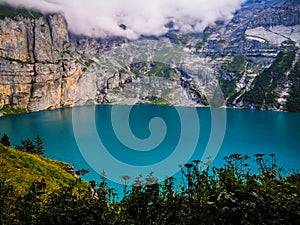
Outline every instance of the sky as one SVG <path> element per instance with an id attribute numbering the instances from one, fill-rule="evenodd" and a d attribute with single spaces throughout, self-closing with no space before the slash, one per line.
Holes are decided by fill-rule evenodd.
<path id="1" fill-rule="evenodd" d="M 203 31 L 206 26 L 212 24 L 218 20 L 227 20 L 231 19 L 234 12 L 238 9 L 244 0 L 0 0 L 2 2 L 15 6 L 24 6 L 22 7 L 37 9 L 45 13 L 52 12 L 58 12 L 63 13 L 67 21 L 68 25 L 70 31 L 76 34 L 81 34 L 93 37 L 122 36 L 131 39 L 136 39 L 143 35 L 153 35 L 157 36 L 166 33 L 168 30 L 165 25 L 172 20 L 174 27 L 183 32 Z M 119 26 L 122 24 L 126 25 L 126 29 Z"/>

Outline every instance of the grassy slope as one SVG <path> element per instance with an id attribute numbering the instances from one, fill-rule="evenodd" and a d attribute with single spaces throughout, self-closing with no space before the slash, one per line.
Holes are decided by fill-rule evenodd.
<path id="1" fill-rule="evenodd" d="M 0 144 L 0 180 L 6 180 L 18 189 L 16 190 L 21 193 L 25 191 L 33 182 L 40 181 L 43 177 L 46 182 L 46 192 L 51 192 L 54 190 L 72 183 L 78 179 L 72 175 L 66 172 L 64 169 L 68 164 L 48 159 L 44 157 L 36 155 L 25 153 L 11 148 L 5 147 Z M 88 190 L 89 186 L 86 182 L 82 181 L 77 184 L 77 188 L 81 190 Z"/>

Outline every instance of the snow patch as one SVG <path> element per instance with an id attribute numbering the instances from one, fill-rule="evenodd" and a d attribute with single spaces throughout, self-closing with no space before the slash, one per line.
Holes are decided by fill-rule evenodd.
<path id="1" fill-rule="evenodd" d="M 247 36 L 260 38 L 265 40 L 269 42 L 270 44 L 279 45 L 284 41 L 288 39 L 278 34 L 276 34 L 267 29 L 263 27 L 257 27 L 257 28 L 245 30 L 247 31 L 245 33 Z"/>
<path id="2" fill-rule="evenodd" d="M 250 40 L 254 40 L 262 42 L 268 41 L 270 44 L 279 45 L 283 42 L 290 39 L 291 40 L 297 42 L 299 45 L 300 41 L 300 25 L 290 26 L 285 26 L 281 25 L 279 26 L 274 26 L 269 28 L 259 27 L 252 29 L 247 29 L 245 33 L 246 34 L 246 38 Z"/>
<path id="3" fill-rule="evenodd" d="M 263 42 L 263 43 L 267 41 L 264 39 L 252 36 L 246 36 L 246 39 L 251 40 L 258 41 L 259 42 Z"/>

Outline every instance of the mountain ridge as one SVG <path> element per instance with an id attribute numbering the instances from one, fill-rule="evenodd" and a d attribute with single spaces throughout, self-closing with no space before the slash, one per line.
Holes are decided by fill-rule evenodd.
<path id="1" fill-rule="evenodd" d="M 108 103 L 121 104 L 151 103 L 151 99 L 161 99 L 165 104 L 176 105 L 198 106 L 208 104 L 212 91 L 203 78 L 208 76 L 212 83 L 219 78 L 227 106 L 233 107 L 278 110 L 290 111 L 289 102 L 291 98 L 290 89 L 294 90 L 298 78 L 289 79 L 288 74 L 292 71 L 299 57 L 300 11 L 298 2 L 293 0 L 287 1 L 279 5 L 278 1 L 247 1 L 229 23 L 218 23 L 205 29 L 202 34 L 184 34 L 173 31 L 161 37 L 143 37 L 136 43 L 123 38 L 116 38 L 100 39 L 81 37 L 69 33 L 66 22 L 61 14 L 45 15 L 34 18 L 19 15 L 5 18 L 0 20 L 0 110 L 3 114 L 50 109 L 79 105 Z M 295 52 L 293 61 L 275 85 L 272 102 L 257 104 L 256 99 L 249 99 L 249 93 L 254 88 L 258 78 L 273 64 L 281 51 L 285 54 Z M 184 66 L 185 61 L 177 61 L 177 66 L 166 63 L 164 58 L 156 58 L 167 47 L 158 47 L 157 43 L 186 51 L 193 58 Z M 191 73 L 189 67 L 194 67 L 197 61 L 201 65 L 199 74 Z M 134 55 L 133 50 L 140 51 L 139 41 L 149 48 Z M 110 57 L 119 51 L 124 53 L 117 55 L 119 62 L 113 62 Z M 122 54 L 129 58 L 133 57 L 133 61 L 127 61 L 128 65 L 123 64 Z M 134 64 L 134 57 L 146 63 L 142 64 Z M 172 53 L 174 58 L 169 60 L 176 60 L 177 54 Z M 300 111 L 297 106 L 293 111 Z M 150 53 L 154 47 L 156 52 Z M 151 63 L 155 57 L 157 62 Z M 264 17 L 270 18 L 269 22 Z M 225 92 L 229 88 L 231 92 Z"/>

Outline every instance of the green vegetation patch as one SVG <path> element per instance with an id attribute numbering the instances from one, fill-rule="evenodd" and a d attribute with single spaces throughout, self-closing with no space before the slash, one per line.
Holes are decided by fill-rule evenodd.
<path id="1" fill-rule="evenodd" d="M 0 112 L 4 114 L 5 115 L 19 114 L 27 112 L 27 110 L 26 109 L 18 108 L 13 108 L 9 105 L 4 105 L 2 109 L 0 109 Z"/>
<path id="2" fill-rule="evenodd" d="M 141 73 L 141 71 L 135 68 L 131 68 L 131 72 L 134 74 L 135 74 L 136 77 L 140 77 Z"/>
<path id="3" fill-rule="evenodd" d="M 151 104 L 154 104 L 165 105 L 169 104 L 169 101 L 165 99 L 160 97 L 155 97 L 153 96 L 149 98 L 148 99 Z"/>
<path id="4" fill-rule="evenodd" d="M 42 15 L 41 13 L 34 10 L 30 10 L 23 8 L 15 8 L 7 5 L 1 4 L 0 5 L 0 19 L 4 19 L 6 17 L 10 18 L 14 18 L 18 16 L 20 16 L 26 18 L 38 18 L 42 17 Z"/>
<path id="5" fill-rule="evenodd" d="M 85 62 L 86 67 L 90 67 L 94 62 L 95 64 L 95 61 L 91 59 L 89 59 L 86 61 Z"/>
<path id="6" fill-rule="evenodd" d="M 133 73 L 138 77 L 142 74 L 154 75 L 155 76 L 167 79 L 170 79 L 171 77 L 175 72 L 175 70 L 174 69 L 169 67 L 167 64 L 159 62 L 153 62 L 149 63 L 145 62 L 138 62 L 140 63 L 135 63 L 130 65 L 130 69 L 132 73 Z"/>
<path id="7" fill-rule="evenodd" d="M 293 84 L 289 91 L 290 96 L 288 97 L 286 105 L 286 109 L 291 112 L 300 112 L 300 84 Z"/>
<path id="8" fill-rule="evenodd" d="M 246 64 L 246 59 L 244 55 L 235 55 L 232 61 L 233 62 L 228 63 L 224 63 L 222 66 L 222 68 L 230 72 L 237 73 L 239 73 L 243 71 L 244 70 L 245 62 Z"/>
<path id="9" fill-rule="evenodd" d="M 292 85 L 289 91 L 289 96 L 287 99 L 286 108 L 288 111 L 295 112 L 300 112 L 300 58 L 295 65 L 294 69 L 291 72 L 289 76 L 289 79 L 292 83 Z"/>
<path id="10" fill-rule="evenodd" d="M 224 98 L 227 98 L 235 94 L 236 94 L 237 90 L 236 92 L 236 79 L 230 79 L 232 80 L 222 78 L 221 76 L 220 78 L 218 78 L 220 86 L 224 96 Z"/>
<path id="11" fill-rule="evenodd" d="M 205 43 L 202 41 L 198 41 L 195 46 L 196 50 L 197 51 L 201 49 Z"/>
<path id="12" fill-rule="evenodd" d="M 287 40 L 283 42 L 282 43 L 283 46 L 288 46 L 295 47 L 296 43 L 294 41 L 290 40 Z"/>
<path id="13" fill-rule="evenodd" d="M 0 180 L 4 180 L 9 183 L 15 186 L 17 193 L 23 194 L 30 186 L 34 182 L 44 179 L 46 183 L 47 187 L 46 192 L 50 192 L 59 188 L 67 186 L 75 182 L 77 178 L 70 174 L 65 171 L 65 168 L 70 167 L 68 164 L 56 161 L 37 155 L 24 152 L 8 147 L 4 146 L 0 142 L 0 166 L 1 164 Z M 88 185 L 84 182 L 83 182 L 76 187 L 81 190 L 88 190 Z"/>
<path id="14" fill-rule="evenodd" d="M 226 43 L 226 40 L 225 39 L 221 39 L 217 41 L 217 45 L 218 44 L 222 45 Z"/>
<path id="15" fill-rule="evenodd" d="M 272 103 L 275 99 L 274 93 L 271 91 L 275 89 L 272 86 L 272 76 L 270 72 L 266 71 L 265 71 L 259 75 L 254 81 L 254 85 L 253 89 L 243 95 L 243 99 L 249 102 L 261 105 L 268 102 Z"/>
<path id="16" fill-rule="evenodd" d="M 243 99 L 251 103 L 262 106 L 263 104 L 267 104 L 274 103 L 278 97 L 277 89 L 279 83 L 283 82 L 286 73 L 292 66 L 293 61 L 295 57 L 295 51 L 288 51 L 286 52 L 280 52 L 276 57 L 276 58 L 270 67 L 264 70 L 260 75 L 256 77 L 253 83 L 253 88 L 248 92 L 243 95 Z"/>
<path id="17" fill-rule="evenodd" d="M 150 64 L 151 68 L 149 72 L 147 73 L 149 74 L 156 75 L 154 76 L 161 77 L 167 79 L 169 79 L 171 75 L 174 71 L 175 70 L 169 67 L 169 66 L 163 63 L 157 62 L 153 63 Z"/>
<path id="18" fill-rule="evenodd" d="M 167 32 L 166 37 L 168 37 L 171 41 L 172 42 L 176 44 L 186 45 L 187 44 L 189 39 L 188 35 L 185 35 L 173 33 L 168 33 Z"/>
<path id="19" fill-rule="evenodd" d="M 135 63 L 132 63 L 130 66 L 130 70 L 134 75 L 135 73 L 136 77 L 140 77 L 141 75 L 142 74 L 143 74 L 148 67 L 148 64 L 145 62 L 139 62 Z"/>
<path id="20" fill-rule="evenodd" d="M 295 57 L 296 52 L 294 51 L 288 51 L 284 52 L 283 51 L 279 52 L 275 60 L 272 64 L 268 71 L 271 72 L 275 73 L 276 75 L 280 75 L 284 73 L 289 70 L 292 66 L 293 61 Z"/>

